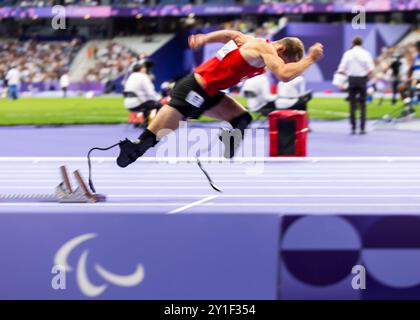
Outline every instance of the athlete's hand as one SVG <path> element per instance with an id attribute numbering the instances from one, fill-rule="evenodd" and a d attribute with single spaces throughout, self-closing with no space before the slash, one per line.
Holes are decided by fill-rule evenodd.
<path id="1" fill-rule="evenodd" d="M 322 58 L 323 56 L 323 45 L 320 43 L 316 43 L 308 49 L 308 56 L 314 61 L 316 61 Z"/>
<path id="2" fill-rule="evenodd" d="M 188 41 L 189 46 L 194 50 L 196 50 L 205 44 L 205 35 L 203 34 L 197 34 L 189 36 Z"/>

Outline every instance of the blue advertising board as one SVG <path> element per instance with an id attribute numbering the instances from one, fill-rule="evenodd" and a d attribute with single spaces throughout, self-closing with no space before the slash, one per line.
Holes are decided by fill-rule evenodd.
<path id="1" fill-rule="evenodd" d="M 113 214 L 13 214 L 1 213 L 0 218 L 0 299 L 235 299 L 276 299 L 277 287 L 280 217 L 275 215 L 187 215 Z"/>

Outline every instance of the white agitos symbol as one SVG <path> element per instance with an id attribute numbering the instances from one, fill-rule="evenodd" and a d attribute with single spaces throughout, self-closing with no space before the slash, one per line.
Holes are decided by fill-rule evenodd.
<path id="1" fill-rule="evenodd" d="M 103 284 L 99 286 L 94 285 L 89 279 L 87 273 L 87 261 L 89 250 L 84 250 L 79 258 L 76 269 L 76 277 L 77 283 L 82 293 L 90 297 L 95 297 L 103 293 L 107 288 L 109 284 Z M 129 275 L 121 275 L 115 274 L 107 270 L 99 264 L 95 264 L 94 268 L 99 275 L 108 282 L 114 285 L 125 287 L 132 287 L 140 284 L 143 280 L 145 276 L 145 271 L 143 265 L 138 264 L 135 271 Z M 71 239 L 61 246 L 54 258 L 54 264 L 62 266 L 66 272 L 70 272 L 73 270 L 68 261 L 68 257 L 75 248 L 84 242 L 98 236 L 94 233 L 87 234 L 84 234 Z"/>

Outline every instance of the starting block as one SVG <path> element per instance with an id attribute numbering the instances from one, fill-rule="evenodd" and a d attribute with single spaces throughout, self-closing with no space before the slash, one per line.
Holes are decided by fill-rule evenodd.
<path id="1" fill-rule="evenodd" d="M 104 195 L 91 193 L 78 170 L 74 171 L 74 173 L 78 186 L 75 190 L 71 183 L 66 166 L 61 166 L 60 170 L 62 178 L 62 182 L 55 188 L 55 194 L 30 194 L 20 195 L 16 194 L 0 195 L 0 202 L 48 202 L 71 203 L 93 203 L 106 201 L 106 196 Z"/>
<path id="2" fill-rule="evenodd" d="M 74 171 L 74 175 L 77 181 L 78 187 L 74 190 L 71 184 L 67 170 L 66 166 L 61 166 L 60 169 L 63 181 L 56 187 L 55 192 L 55 196 L 58 202 L 65 203 L 89 203 L 102 202 L 106 201 L 106 196 L 99 194 L 94 194 L 90 192 L 79 171 L 78 170 Z"/>

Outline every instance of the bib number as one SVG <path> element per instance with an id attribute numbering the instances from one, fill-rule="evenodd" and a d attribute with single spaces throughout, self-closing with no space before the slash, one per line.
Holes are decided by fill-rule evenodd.
<path id="1" fill-rule="evenodd" d="M 216 56 L 219 60 L 222 60 L 226 55 L 235 50 L 239 48 L 238 47 L 236 43 L 232 40 L 231 40 L 225 44 L 222 48 L 217 51 Z"/>
<path id="2" fill-rule="evenodd" d="M 197 108 L 200 108 L 204 102 L 204 98 L 196 92 L 194 91 L 190 91 L 186 97 L 185 99 L 186 101 L 187 102 Z"/>

